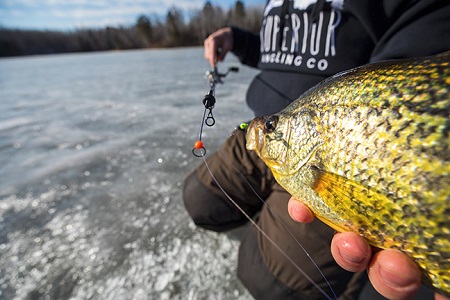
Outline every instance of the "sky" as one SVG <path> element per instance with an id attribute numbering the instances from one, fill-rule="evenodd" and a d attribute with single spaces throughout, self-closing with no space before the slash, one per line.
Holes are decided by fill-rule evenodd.
<path id="1" fill-rule="evenodd" d="M 0 27 L 24 29 L 51 30 L 74 30 L 82 28 L 96 28 L 108 26 L 126 26 L 134 24 L 138 16 L 144 14 L 148 16 L 165 16 L 169 8 L 175 6 L 183 11 L 187 17 L 189 13 L 200 9 L 205 5 L 206 0 L 87 0 L 0 0 Z M 226 9 L 234 5 L 235 0 L 216 0 L 210 2 L 214 5 L 219 5 Z M 259 5 L 264 5 L 266 0 L 242 0 L 246 6 Z"/>

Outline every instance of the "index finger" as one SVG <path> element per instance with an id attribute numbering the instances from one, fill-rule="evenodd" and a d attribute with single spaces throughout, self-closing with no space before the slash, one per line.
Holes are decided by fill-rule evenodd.
<path id="1" fill-rule="evenodd" d="M 216 43 L 214 39 L 210 38 L 207 38 L 204 42 L 204 56 L 206 60 L 210 63 L 211 67 L 215 67 L 214 66 L 217 62 L 217 51 L 214 49 L 216 48 L 215 43 Z"/>
<path id="2" fill-rule="evenodd" d="M 314 219 L 314 215 L 310 209 L 305 205 L 300 202 L 300 201 L 293 197 L 291 197 L 288 203 L 288 210 L 289 214 L 293 220 L 298 222 L 305 223 L 309 223 L 313 221 Z"/>

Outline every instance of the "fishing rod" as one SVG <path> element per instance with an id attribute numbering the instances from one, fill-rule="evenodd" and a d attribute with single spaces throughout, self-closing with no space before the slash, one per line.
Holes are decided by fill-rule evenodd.
<path id="1" fill-rule="evenodd" d="M 215 65 L 212 70 L 207 71 L 206 75 L 208 79 L 210 89 L 208 94 L 205 95 L 202 102 L 205 107 L 202 120 L 199 131 L 198 140 L 196 141 L 192 150 L 193 155 L 197 157 L 203 157 L 206 153 L 206 149 L 201 139 L 203 131 L 203 127 L 205 124 L 209 127 L 211 127 L 215 124 L 215 120 L 212 111 L 214 107 L 216 102 L 215 93 L 215 89 L 217 84 L 222 84 L 224 83 L 222 79 L 226 77 L 230 72 L 238 72 L 240 68 L 236 67 L 231 67 L 224 73 L 220 73 L 217 66 Z"/>

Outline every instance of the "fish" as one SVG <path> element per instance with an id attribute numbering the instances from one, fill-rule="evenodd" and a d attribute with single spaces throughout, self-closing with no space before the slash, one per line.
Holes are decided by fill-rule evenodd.
<path id="1" fill-rule="evenodd" d="M 339 232 L 352 231 L 362 236 L 373 246 L 383 249 L 397 249 L 408 255 L 419 267 L 422 273 L 422 281 L 441 293 L 450 296 L 450 154 L 449 150 L 450 112 L 450 51 L 433 56 L 377 62 L 342 72 L 325 80 L 307 91 L 279 113 L 253 119 L 246 131 L 246 148 L 255 151 L 270 169 L 278 183 L 295 198 L 307 205 L 318 218 Z"/>

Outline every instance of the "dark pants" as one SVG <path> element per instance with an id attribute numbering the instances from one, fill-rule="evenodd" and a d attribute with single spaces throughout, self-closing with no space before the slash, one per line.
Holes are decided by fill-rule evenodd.
<path id="1" fill-rule="evenodd" d="M 247 151 L 245 147 L 245 133 L 238 129 L 223 145 L 219 151 L 211 156 L 207 160 L 213 174 L 224 190 L 252 217 L 257 218 L 257 223 L 268 236 L 294 261 L 294 265 L 270 242 L 254 226 L 250 226 L 243 238 L 239 252 L 238 275 L 242 282 L 256 299 L 327 299 L 298 269 L 300 268 L 332 298 L 335 298 L 323 277 L 298 244 L 297 240 L 306 249 L 329 282 L 339 299 L 356 299 L 367 279 L 365 272 L 353 274 L 344 270 L 337 265 L 331 255 L 330 244 L 334 231 L 317 219 L 309 224 L 296 223 L 288 216 L 287 205 L 290 195 L 276 183 L 270 171 L 253 151 Z M 205 165 L 203 164 L 186 177 L 183 193 L 183 199 L 187 210 L 197 225 L 204 228 L 220 232 L 234 228 L 248 222 L 247 218 L 227 199 L 212 178 Z M 259 196 L 265 200 L 264 204 Z"/>

